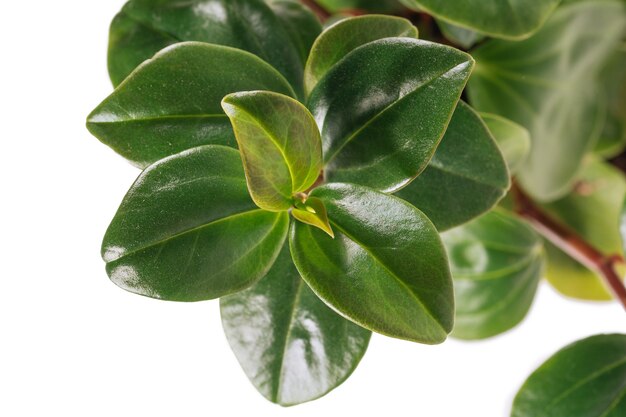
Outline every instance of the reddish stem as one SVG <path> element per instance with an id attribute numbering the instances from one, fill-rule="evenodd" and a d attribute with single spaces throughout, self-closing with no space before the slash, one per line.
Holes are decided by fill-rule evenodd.
<path id="1" fill-rule="evenodd" d="M 316 1 L 312 0 L 301 0 L 302 3 L 308 7 L 317 15 L 321 22 L 323 22 L 327 20 L 331 15 L 326 9 L 319 5 Z"/>
<path id="2" fill-rule="evenodd" d="M 624 259 L 619 255 L 605 255 L 582 238 L 553 219 L 536 206 L 532 200 L 515 184 L 512 191 L 516 204 L 516 212 L 530 222 L 537 231 L 541 235 L 578 262 L 599 274 L 604 280 L 616 299 L 626 308 L 626 288 L 615 268 L 617 264 L 624 263 Z"/>

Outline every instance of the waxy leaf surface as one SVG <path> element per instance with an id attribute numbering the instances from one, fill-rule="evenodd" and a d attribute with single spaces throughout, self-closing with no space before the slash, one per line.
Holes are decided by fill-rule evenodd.
<path id="1" fill-rule="evenodd" d="M 255 386 L 268 400 L 283 405 L 292 405 L 316 399 L 335 388 L 348 378 L 363 356 L 369 343 L 371 332 L 356 325 L 340 316 L 324 304 L 309 288 L 301 278 L 292 261 L 287 243 L 279 257 L 266 277 L 252 287 L 244 291 L 222 298 L 220 304 L 223 327 L 231 347 L 248 377 Z"/>
<path id="2" fill-rule="evenodd" d="M 469 55 L 450 47 L 410 38 L 388 38 L 369 43 L 357 48 L 336 64 L 317 85 L 309 99 L 309 106 L 321 130 L 325 163 L 325 174 L 328 181 L 348 182 L 365 185 L 383 192 L 393 192 L 407 185 L 425 168 L 443 136 L 473 66 L 473 60 Z"/>
<path id="3" fill-rule="evenodd" d="M 426 12 L 450 23 L 478 31 L 495 37 L 512 38 L 518 38 L 526 36 L 538 29 L 558 4 L 560 0 L 423 0 L 399 0 L 408 7 Z"/>
<path id="4" fill-rule="evenodd" d="M 480 339 L 497 335 L 514 327 L 525 317 L 533 301 L 543 270 L 543 256 L 541 240 L 529 225 L 503 210 L 494 210 L 467 224 L 441 234 L 449 257 L 454 284 L 456 308 L 455 325 L 452 336 L 463 339 Z"/>
<path id="5" fill-rule="evenodd" d="M 313 44 L 322 31 L 322 26 L 319 20 L 309 8 L 303 5 L 299 1 L 289 0 L 273 0 L 268 3 L 288 33 L 292 42 L 296 47 L 299 53 L 302 64 L 306 63 L 308 57 Z"/>
<path id="6" fill-rule="evenodd" d="M 152 57 L 159 49 L 154 49 L 166 42 L 196 41 L 233 47 L 253 53 L 273 66 L 287 78 L 297 92 L 302 92 L 302 62 L 300 52 L 282 21 L 263 0 L 189 0 L 185 1 L 165 0 L 130 0 L 122 9 L 124 25 L 114 24 L 111 28 L 109 56 L 110 66 L 115 69 L 110 75 L 114 83 L 119 83 L 129 74 L 132 69 L 144 60 Z M 222 65 L 222 61 L 218 60 L 212 64 L 218 66 Z"/>
<path id="7" fill-rule="evenodd" d="M 294 218 L 302 222 L 316 227 L 326 232 L 330 236 L 334 238 L 334 234 L 328 218 L 327 211 L 322 201 L 315 197 L 310 197 L 298 208 L 291 209 L 291 213 Z"/>
<path id="8" fill-rule="evenodd" d="M 243 161 L 248 186 L 252 198 L 259 207 L 272 211 L 288 210 L 294 203 L 294 194 L 305 191 L 316 181 L 322 168 L 322 156 L 320 134 L 314 119 L 305 107 L 297 101 L 286 96 L 266 91 L 254 91 L 230 94 L 223 99 L 222 106 L 232 123 Z"/>
<path id="9" fill-rule="evenodd" d="M 626 28 L 626 4 L 618 0 L 593 0 L 565 4 L 556 11 L 543 28 L 530 38 L 520 42 L 490 40 L 472 52 L 477 64 L 468 89 L 471 104 L 481 112 L 496 113 L 520 124 L 529 130 L 532 142 L 530 154 L 517 176 L 524 189 L 536 199 L 543 201 L 551 201 L 562 197 L 569 192 L 575 182 L 584 155 L 594 147 L 600 133 L 604 112 L 598 99 L 605 97 L 599 93 L 598 74 L 615 48 Z"/>
<path id="10" fill-rule="evenodd" d="M 188 150 L 160 161 L 146 169 L 135 182 L 122 202 L 105 235 L 102 248 L 103 259 L 107 262 L 107 271 L 112 281 L 126 290 L 154 298 L 178 301 L 196 301 L 216 298 L 249 287 L 269 271 L 285 240 L 289 222 L 288 213 L 272 213 L 258 209 L 249 197 L 239 155 L 236 150 L 220 146 L 209 145 Z"/>
<path id="11" fill-rule="evenodd" d="M 522 126 L 498 115 L 486 113 L 482 113 L 481 117 L 489 129 L 496 141 L 503 155 L 511 174 L 513 174 L 522 166 L 530 151 L 531 141 L 529 131 Z"/>
<path id="12" fill-rule="evenodd" d="M 622 255 L 622 246 L 618 227 L 623 200 L 626 196 L 626 180 L 623 173 L 614 167 L 602 161 L 591 159 L 585 163 L 579 183 L 573 191 L 562 199 L 542 206 L 547 213 L 569 228 L 607 256 Z M 593 300 L 608 300 L 612 298 L 605 287 L 600 277 L 552 245 L 547 244 L 548 266 L 546 276 L 549 282 L 560 292 L 570 297 Z"/>
<path id="13" fill-rule="evenodd" d="M 484 213 L 493 207 L 504 195 L 509 186 L 509 174 L 501 153 L 493 138 L 478 114 L 463 102 L 459 103 L 443 139 L 425 171 L 406 187 L 400 190 L 396 195 L 414 205 L 426 214 L 440 231 L 460 225 Z"/>
<path id="14" fill-rule="evenodd" d="M 545 362 L 527 379 L 514 400 L 511 417 L 621 417 L 626 415 L 626 334 L 607 334 L 594 336 L 578 341 L 562 349 Z"/>
<path id="15" fill-rule="evenodd" d="M 454 304 L 452 284 L 445 252 L 437 231 L 429 220 L 417 209 L 400 199 L 358 185 L 334 183 L 316 188 L 311 195 L 324 201 L 335 236 L 334 240 L 320 229 L 298 222 L 291 222 L 290 245 L 294 262 L 303 278 L 320 298 L 345 317 L 366 328 L 389 336 L 424 343 L 433 344 L 443 342 L 453 326 Z"/>
<path id="16" fill-rule="evenodd" d="M 236 146 L 230 122 L 224 113 L 220 104 L 223 97 L 230 93 L 249 90 L 268 90 L 294 96 L 293 91 L 285 79 L 275 69 L 252 54 L 232 48 L 195 42 L 173 45 L 142 65 L 88 116 L 87 126 L 93 135 L 136 165 L 144 167 L 165 157 L 196 146 L 212 144 Z"/>
<path id="17" fill-rule="evenodd" d="M 349 53 L 358 47 L 370 42 L 381 39 L 393 37 L 403 37 L 418 38 L 417 28 L 409 21 L 399 17 L 379 15 L 365 15 L 341 20 L 324 31 L 317 39 L 313 45 L 310 55 L 306 64 L 304 79 L 306 92 L 310 93 L 317 84 L 332 67 Z"/>

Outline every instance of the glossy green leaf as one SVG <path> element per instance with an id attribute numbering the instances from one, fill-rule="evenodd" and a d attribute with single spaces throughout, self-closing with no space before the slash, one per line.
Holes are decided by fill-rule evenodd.
<path id="1" fill-rule="evenodd" d="M 117 70 L 110 74 L 114 83 L 123 80 L 135 66 L 154 55 L 165 40 L 169 42 L 197 41 L 233 47 L 253 53 L 273 66 L 287 78 L 297 92 L 301 92 L 303 62 L 300 57 L 300 52 L 289 32 L 282 24 L 283 19 L 278 17 L 266 3 L 261 0 L 129 0 L 121 11 L 125 24 L 121 26 L 116 24 L 111 27 L 109 56 L 110 66 Z"/>
<path id="2" fill-rule="evenodd" d="M 239 154 L 236 150 L 220 146 L 209 145 L 188 150 L 160 161 L 147 168 L 135 182 L 122 202 L 105 235 L 102 248 L 102 253 L 110 279 L 119 286 L 129 291 L 154 298 L 178 301 L 196 301 L 216 298 L 248 287 L 264 276 L 269 270 L 278 255 L 287 234 L 289 219 L 287 213 L 272 213 L 258 209 L 249 197 Z"/>
<path id="3" fill-rule="evenodd" d="M 248 377 L 255 386 L 268 400 L 283 405 L 293 405 L 312 400 L 324 395 L 338 386 L 349 377 L 365 353 L 372 333 L 356 325 L 338 315 L 323 303 L 302 280 L 292 261 L 287 243 L 282 252 L 267 276 L 254 286 L 244 291 L 222 298 L 220 302 L 222 321 L 226 335 L 232 349 Z"/>
<path id="4" fill-rule="evenodd" d="M 108 60 L 108 70 L 110 78 L 114 86 L 118 86 L 131 72 L 143 62 L 151 57 L 162 49 L 170 45 L 180 42 L 180 40 L 168 34 L 153 29 L 140 23 L 128 16 L 125 12 L 121 11 L 114 18 L 111 23 L 109 35 Z"/>
<path id="5" fill-rule="evenodd" d="M 543 254 L 541 240 L 529 225 L 503 210 L 495 210 L 465 225 L 441 234 L 449 257 L 454 284 L 456 305 L 455 325 L 452 336 L 463 339 L 482 339 L 502 333 L 516 326 L 526 315 L 533 301 L 543 270 Z"/>
<path id="6" fill-rule="evenodd" d="M 358 11 L 363 11 L 381 13 L 389 13 L 396 12 L 402 8 L 397 0 L 316 0 L 316 2 L 330 12 L 335 13 L 345 11 L 349 12 Z"/>
<path id="7" fill-rule="evenodd" d="M 541 201 L 555 200 L 567 194 L 575 182 L 583 156 L 592 149 L 599 135 L 603 114 L 602 106 L 598 105 L 598 88 L 597 75 L 621 38 L 622 32 L 626 27 L 626 4 L 618 0 L 594 0 L 577 2 L 561 6 L 541 30 L 529 39 L 519 42 L 492 40 L 487 42 L 472 53 L 478 64 L 469 84 L 470 103 L 480 111 L 499 114 L 526 127 L 531 135 L 532 145 L 529 157 L 517 175 L 520 182 L 529 194 Z"/>
<path id="8" fill-rule="evenodd" d="M 626 415 L 626 335 L 620 334 L 596 335 L 573 343 L 559 351 L 538 368 L 526 381 L 514 400 L 511 417 L 622 417 Z"/>
<path id="9" fill-rule="evenodd" d="M 470 29 L 454 25 L 442 20 L 437 20 L 437 24 L 444 36 L 455 44 L 467 49 L 468 49 L 484 39 L 485 35 Z"/>
<path id="10" fill-rule="evenodd" d="M 296 0 L 273 0 L 268 3 L 290 36 L 292 42 L 296 47 L 299 53 L 302 64 L 306 63 L 308 57 L 313 44 L 322 31 L 322 26 L 319 20 L 311 10 Z"/>
<path id="11" fill-rule="evenodd" d="M 509 187 L 509 174 L 501 153 L 493 138 L 478 114 L 463 102 L 459 103 L 441 143 L 425 171 L 410 184 L 396 194 L 414 205 L 426 214 L 440 231 L 460 225 L 488 211 L 503 197 Z"/>
<path id="12" fill-rule="evenodd" d="M 334 238 L 334 234 L 328 218 L 327 211 L 321 199 L 311 197 L 306 200 L 306 203 L 302 203 L 292 210 L 291 213 L 294 218 L 304 223 L 318 228 L 326 232 L 330 237 Z"/>
<path id="13" fill-rule="evenodd" d="M 606 163 L 591 158 L 583 167 L 581 179 L 572 193 L 557 201 L 541 206 L 547 213 L 571 229 L 600 251 L 607 255 L 623 254 L 618 225 L 623 201 L 626 196 L 626 179 L 623 173 Z M 611 297 L 599 277 L 593 272 L 589 270 L 552 245 L 547 245 L 548 265 L 546 276 L 549 282 L 560 292 L 570 297 L 594 300 L 610 300 Z"/>
<path id="14" fill-rule="evenodd" d="M 231 126 L 220 105 L 222 98 L 229 93 L 248 90 L 268 90 L 290 95 L 295 95 L 287 82 L 275 69 L 252 54 L 232 48 L 195 42 L 172 45 L 142 65 L 89 115 L 87 125 L 92 134 L 136 165 L 143 167 L 162 158 L 196 146 L 214 144 L 236 146 Z"/>
<path id="15" fill-rule="evenodd" d="M 334 183 L 314 189 L 311 195 L 324 201 L 335 235 L 334 239 L 319 229 L 300 222 L 292 222 L 290 237 L 291 252 L 296 266 L 303 278 L 317 295 L 339 313 L 365 328 L 393 337 L 429 344 L 442 343 L 453 326 L 454 306 L 453 289 L 444 248 L 434 226 L 421 212 L 402 200 L 358 185 Z"/>
<path id="16" fill-rule="evenodd" d="M 306 64 L 304 78 L 306 92 L 310 93 L 318 83 L 331 68 L 353 50 L 365 44 L 376 40 L 393 37 L 403 37 L 418 38 L 417 28 L 409 21 L 399 17 L 379 15 L 365 15 L 341 20 L 324 31 L 317 39 L 313 45 L 310 55 Z"/>
<path id="17" fill-rule="evenodd" d="M 322 155 L 320 134 L 314 119 L 305 107 L 296 100 L 283 95 L 266 91 L 250 91 L 230 94 L 223 99 L 222 106 L 232 123 L 243 161 L 248 186 L 252 198 L 259 207 L 272 211 L 288 210 L 294 203 L 294 194 L 305 191 L 315 183 L 322 168 Z"/>
<path id="18" fill-rule="evenodd" d="M 531 141 L 529 131 L 522 126 L 498 115 L 486 113 L 482 113 L 481 117 L 489 129 L 496 141 L 507 163 L 510 173 L 513 174 L 522 166 L 530 151 Z"/>
<path id="19" fill-rule="evenodd" d="M 318 84 L 310 96 L 309 106 L 321 130 L 325 162 L 325 174 L 328 181 L 348 182 L 365 185 L 384 192 L 393 192 L 407 185 L 426 167 L 445 131 L 473 66 L 473 60 L 469 55 L 450 47 L 410 38 L 389 38 L 368 43 L 354 50 L 334 66 Z"/>
<path id="20" fill-rule="evenodd" d="M 610 158 L 619 155 L 626 147 L 626 43 L 622 43 L 619 48 L 613 55 L 606 66 L 603 70 L 600 77 L 603 89 L 606 95 L 607 109 L 604 125 L 598 143 L 596 144 L 595 153 L 604 158 Z"/>
<path id="21" fill-rule="evenodd" d="M 445 0 L 400 0 L 403 4 L 411 8 L 424 11 L 450 23 L 484 33 L 494 37 L 511 38 L 523 38 L 539 28 L 554 9 L 559 4 L 560 0 L 459 0 L 455 1 Z"/>

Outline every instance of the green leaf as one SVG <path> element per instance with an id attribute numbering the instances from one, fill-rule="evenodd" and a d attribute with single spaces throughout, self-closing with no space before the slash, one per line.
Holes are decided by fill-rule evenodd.
<path id="1" fill-rule="evenodd" d="M 155 298 L 178 301 L 196 301 L 216 298 L 249 287 L 269 271 L 285 240 L 289 221 L 287 213 L 272 213 L 258 209 L 249 197 L 239 155 L 235 149 L 211 145 L 191 149 L 162 160 L 147 168 L 135 182 L 122 202 L 105 235 L 102 250 L 108 274 L 113 282 L 128 291 Z"/>
<path id="2" fill-rule="evenodd" d="M 155 30 L 136 21 L 129 16 L 124 11 L 120 11 L 114 18 L 111 23 L 109 34 L 108 59 L 108 70 L 110 78 L 114 86 L 118 86 L 136 67 L 162 49 L 170 45 L 180 42 L 180 40 L 168 34 Z"/>
<path id="3" fill-rule="evenodd" d="M 536 199 L 543 201 L 555 200 L 567 194 L 575 182 L 583 156 L 593 148 L 601 129 L 603 106 L 598 104 L 598 74 L 619 41 L 626 26 L 626 4 L 620 1 L 604 0 L 574 2 L 559 8 L 542 29 L 529 39 L 519 42 L 490 40 L 472 52 L 478 64 L 469 84 L 470 103 L 480 111 L 499 114 L 526 127 L 530 132 L 532 143 L 529 157 L 517 175 L 525 190 Z"/>
<path id="4" fill-rule="evenodd" d="M 399 11 L 402 8 L 397 0 L 316 0 L 320 5 L 328 11 L 334 13 L 345 11 L 349 12 L 352 11 L 365 11 L 377 13 L 391 13 Z"/>
<path id="5" fill-rule="evenodd" d="M 348 182 L 365 185 L 384 192 L 393 192 L 407 185 L 425 168 L 444 134 L 458 100 L 473 67 L 473 60 L 469 55 L 450 47 L 409 38 L 389 38 L 368 43 L 354 50 L 334 66 L 318 84 L 310 96 L 309 106 L 321 130 L 325 162 L 325 174 L 328 181 Z"/>
<path id="6" fill-rule="evenodd" d="M 271 8 L 279 19 L 291 38 L 292 43 L 295 45 L 299 52 L 301 62 L 304 66 L 306 62 L 313 44 L 322 31 L 322 26 L 319 20 L 311 10 L 297 1 L 291 0 L 274 0 L 269 2 Z"/>
<path id="7" fill-rule="evenodd" d="M 245 372 L 253 384 L 268 400 L 283 405 L 294 405 L 321 397 L 344 382 L 354 370 L 365 353 L 371 333 L 336 314 L 317 297 L 302 280 L 293 264 L 287 244 L 267 276 L 254 286 L 244 291 L 222 298 L 220 304 L 223 327 L 231 347 Z"/>
<path id="8" fill-rule="evenodd" d="M 219 105 L 223 97 L 230 93 L 247 90 L 270 90 L 293 96 L 293 91 L 285 79 L 273 68 L 255 56 L 243 51 L 222 46 L 193 42 L 172 45 L 143 64 L 88 116 L 87 126 L 94 136 L 136 165 L 142 167 L 165 157 L 193 147 L 208 144 L 236 146 L 230 122 Z"/>
<path id="9" fill-rule="evenodd" d="M 607 334 L 594 336 L 578 341 L 560 350 L 537 369 L 526 381 L 515 398 L 511 415 L 513 417 L 620 417 L 626 415 L 626 335 L 618 334 Z"/>
<path id="10" fill-rule="evenodd" d="M 437 24 L 444 36 L 455 44 L 467 49 L 468 49 L 484 39 L 485 35 L 469 29 L 451 24 L 445 21 L 437 19 Z"/>
<path id="11" fill-rule="evenodd" d="M 335 236 L 334 240 L 320 229 L 293 221 L 290 233 L 291 252 L 296 266 L 303 278 L 320 298 L 345 317 L 366 328 L 389 336 L 424 343 L 433 344 L 443 342 L 453 326 L 454 306 L 453 289 L 444 247 L 434 226 L 421 212 L 402 200 L 358 185 L 337 183 L 322 186 L 313 190 L 312 195 L 324 201 Z"/>
<path id="12" fill-rule="evenodd" d="M 165 40 L 169 42 L 197 41 L 228 46 L 244 50 L 256 55 L 273 66 L 286 77 L 298 93 L 302 91 L 302 74 L 303 62 L 300 57 L 300 51 L 287 30 L 282 25 L 283 20 L 275 15 L 271 8 L 261 0 L 129 0 L 122 10 L 126 24 L 121 29 L 117 24 L 111 27 L 109 56 L 110 66 L 120 69 L 132 70 L 138 64 L 154 55 Z M 114 82 L 123 80 L 131 71 L 116 71 L 110 75 Z M 157 41 L 145 42 L 156 37 Z"/>
<path id="13" fill-rule="evenodd" d="M 511 174 L 515 174 L 527 157 L 530 151 L 531 141 L 529 131 L 522 126 L 498 115 L 486 113 L 482 113 L 481 117 L 491 132 L 504 156 Z"/>
<path id="14" fill-rule="evenodd" d="M 440 231 L 460 225 L 488 211 L 503 197 L 510 185 L 509 174 L 501 153 L 487 128 L 477 113 L 463 102 L 459 103 L 441 143 L 425 171 L 410 184 L 396 194 L 414 205 L 424 212 Z"/>
<path id="15" fill-rule="evenodd" d="M 605 122 L 598 142 L 595 147 L 594 152 L 598 155 L 605 158 L 611 158 L 616 156 L 623 152 L 626 147 L 626 44 L 622 43 L 619 48 L 613 55 L 606 66 L 603 70 L 600 77 L 603 89 L 606 95 L 607 109 Z"/>
<path id="16" fill-rule="evenodd" d="M 502 333 L 516 326 L 526 315 L 533 301 L 543 270 L 543 254 L 541 240 L 529 225 L 503 210 L 495 210 L 465 225 L 442 234 L 442 238 L 449 257 L 454 284 L 456 305 L 455 325 L 452 336 L 463 339 L 483 339 Z"/>
<path id="17" fill-rule="evenodd" d="M 302 208 L 294 208 L 291 212 L 294 218 L 306 224 L 314 226 L 326 232 L 330 237 L 334 238 L 334 234 L 328 218 L 327 211 L 321 199 L 311 197 L 306 200 L 306 203 L 302 203 Z"/>
<path id="18" fill-rule="evenodd" d="M 261 208 L 272 211 L 287 210 L 293 206 L 295 194 L 305 191 L 315 183 L 322 168 L 322 156 L 320 134 L 314 119 L 305 107 L 295 100 L 283 95 L 266 91 L 252 91 L 230 94 L 222 99 L 222 106 L 232 123 L 243 161 L 249 190 L 253 200 Z"/>
<path id="19" fill-rule="evenodd" d="M 461 1 L 439 0 L 399 0 L 406 6 L 413 9 L 424 11 L 450 23 L 496 37 L 507 38 L 524 38 L 539 28 L 560 2 L 560 0 L 465 0 Z"/>
<path id="20" fill-rule="evenodd" d="M 378 15 L 365 15 L 341 20 L 324 31 L 317 39 L 313 45 L 305 69 L 304 79 L 306 91 L 308 95 L 331 68 L 353 50 L 363 45 L 376 40 L 393 37 L 403 37 L 418 38 L 417 28 L 409 21 L 398 17 Z"/>
<path id="21" fill-rule="evenodd" d="M 574 191 L 562 199 L 541 207 L 554 218 L 571 229 L 596 248 L 607 256 L 623 254 L 621 240 L 618 227 L 623 200 L 626 195 L 626 179 L 622 172 L 608 164 L 595 159 L 590 159 L 584 164 L 581 178 Z M 546 276 L 549 282 L 560 292 L 570 297 L 593 300 L 608 300 L 612 298 L 597 275 L 552 245 L 547 245 L 548 265 Z"/>

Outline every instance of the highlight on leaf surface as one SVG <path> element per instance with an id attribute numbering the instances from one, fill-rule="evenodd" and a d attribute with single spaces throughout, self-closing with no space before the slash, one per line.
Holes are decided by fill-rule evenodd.
<path id="1" fill-rule="evenodd" d="M 253 200 L 261 208 L 272 211 L 281 211 L 290 209 L 294 204 L 294 195 L 305 191 L 315 183 L 322 168 L 322 152 L 320 134 L 314 119 L 307 109 L 299 102 L 287 96 L 267 91 L 249 91 L 229 94 L 222 101 L 222 106 L 231 121 L 242 157 L 249 190 Z"/>

